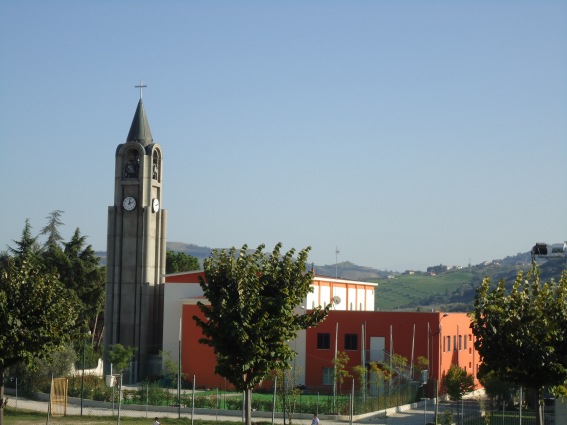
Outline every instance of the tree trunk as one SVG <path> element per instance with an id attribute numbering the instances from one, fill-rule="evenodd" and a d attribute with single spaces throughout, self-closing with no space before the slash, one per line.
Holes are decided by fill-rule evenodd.
<path id="1" fill-rule="evenodd" d="M 544 425 L 542 397 L 541 398 L 542 392 L 542 388 L 535 388 L 533 394 L 534 392 L 534 407 L 536 419 L 536 425 Z"/>
<path id="2" fill-rule="evenodd" d="M 251 405 L 251 390 L 252 389 L 248 388 L 245 391 L 245 407 L 244 405 L 245 411 L 245 425 L 251 425 L 251 410 L 252 412 Z M 2 425 L 1 422 L 0 425 Z"/>
<path id="3" fill-rule="evenodd" d="M 5 403 L 4 390 L 4 368 L 0 368 L 0 425 L 3 425 L 3 420 Z"/>

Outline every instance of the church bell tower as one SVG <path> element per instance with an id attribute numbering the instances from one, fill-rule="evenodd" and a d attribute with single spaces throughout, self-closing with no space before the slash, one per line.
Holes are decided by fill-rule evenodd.
<path id="1" fill-rule="evenodd" d="M 163 313 L 163 278 L 166 262 L 166 233 L 167 213 L 162 208 L 162 193 L 163 159 L 161 146 L 153 141 L 142 99 L 142 84 L 140 84 L 140 99 L 125 143 L 118 145 L 115 159 L 114 204 L 108 208 L 107 269 L 105 316 L 105 359 L 108 359 L 108 346 L 119 343 L 126 347 L 135 347 L 135 354 L 131 367 L 125 371 L 125 382 L 133 383 L 152 375 L 159 375 L 161 364 L 158 354 L 161 349 Z M 110 364 L 105 360 L 105 374 L 110 374 Z"/>

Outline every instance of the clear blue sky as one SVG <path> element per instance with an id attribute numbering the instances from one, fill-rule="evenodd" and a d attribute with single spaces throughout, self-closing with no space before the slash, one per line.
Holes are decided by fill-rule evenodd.
<path id="1" fill-rule="evenodd" d="M 555 1 L 19 1 L 0 2 L 0 175 L 3 199 L 0 226 L 0 250 L 20 236 L 26 217 L 38 233 L 51 210 L 65 210 L 63 234 L 67 239 L 78 226 L 96 250 L 106 250 L 107 207 L 113 203 L 114 151 L 127 135 L 140 93 L 133 87 L 142 79 L 148 86 L 142 96 L 153 136 L 164 150 L 164 180 L 163 207 L 169 211 L 168 240 L 215 247 L 284 243 L 284 248 L 312 246 L 310 262 L 334 265 L 337 245 L 339 260 L 382 269 L 423 269 L 433 264 L 464 265 L 526 252 L 537 241 L 552 243 L 567 240 L 567 1 Z"/>

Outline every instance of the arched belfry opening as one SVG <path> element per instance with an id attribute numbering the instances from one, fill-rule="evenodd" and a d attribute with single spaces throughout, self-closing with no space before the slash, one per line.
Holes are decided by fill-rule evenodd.
<path id="1" fill-rule="evenodd" d="M 140 165 L 140 157 L 138 151 L 135 149 L 129 149 L 124 156 L 124 178 L 138 178 Z"/>
<path id="2" fill-rule="evenodd" d="M 161 183 L 161 175 L 160 171 L 161 167 L 161 158 L 160 153 L 158 150 L 154 150 L 153 154 L 152 163 L 152 178 L 157 181 Z"/>

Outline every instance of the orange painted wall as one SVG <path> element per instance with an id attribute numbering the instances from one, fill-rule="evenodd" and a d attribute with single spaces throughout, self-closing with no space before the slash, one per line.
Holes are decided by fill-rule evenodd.
<path id="1" fill-rule="evenodd" d="M 441 367 L 441 376 L 445 375 L 451 364 L 456 364 L 467 369 L 468 373 L 476 374 L 478 357 L 473 344 L 469 317 L 464 313 L 452 313 L 444 318 L 442 313 L 410 312 L 370 312 L 348 311 L 331 311 L 324 323 L 307 331 L 306 386 L 323 386 L 323 369 L 331 367 L 335 351 L 335 339 L 337 323 L 338 327 L 337 350 L 346 352 L 350 358 L 348 368 L 361 364 L 362 336 L 362 324 L 366 323 L 366 338 L 365 347 L 367 354 L 370 347 L 370 337 L 385 337 L 385 351 L 390 353 L 390 330 L 391 328 L 393 352 L 411 360 L 412 342 L 415 324 L 414 353 L 414 363 L 420 355 L 430 359 L 430 379 L 439 379 L 439 366 Z M 317 336 L 320 332 L 330 334 L 330 349 L 317 349 Z M 358 348 L 354 350 L 345 350 L 345 334 L 358 334 Z M 439 339 L 439 326 L 441 322 L 441 336 L 451 338 L 451 350 L 444 349 Z M 458 334 L 461 334 L 461 350 L 453 350 L 453 342 L 455 335 L 458 344 Z M 464 337 L 467 337 L 467 349 L 464 348 Z M 441 364 L 439 365 L 439 355 L 441 350 Z M 369 362 L 369 353 L 365 359 Z"/>
<path id="2" fill-rule="evenodd" d="M 193 316 L 204 318 L 197 305 L 192 304 L 190 305 L 184 305 L 182 319 L 183 323 L 182 334 L 182 370 L 187 376 L 187 380 L 192 381 L 194 375 L 196 388 L 233 388 L 225 380 L 225 379 L 214 373 L 214 368 L 216 364 L 216 357 L 214 353 L 213 348 L 200 343 L 199 340 L 202 336 L 201 329 L 196 326 Z"/>
<path id="3" fill-rule="evenodd" d="M 335 330 L 338 321 L 338 350 L 346 352 L 350 358 L 349 368 L 361 364 L 361 352 L 362 346 L 361 325 L 366 322 L 366 350 L 369 350 L 370 337 L 375 336 L 385 337 L 385 351 L 390 352 L 390 325 L 392 330 L 393 352 L 411 359 L 413 327 L 415 323 L 414 363 L 419 356 L 428 357 L 428 338 L 429 342 L 430 378 L 434 380 L 439 378 L 439 360 L 438 353 L 441 348 L 441 376 L 445 375 L 451 364 L 457 364 L 476 376 L 478 361 L 478 354 L 474 348 L 471 331 L 469 327 L 470 321 L 465 313 L 451 313 L 445 318 L 442 313 L 403 312 L 377 312 L 331 311 L 327 319 L 318 327 L 307 330 L 305 384 L 309 387 L 323 387 L 323 368 L 332 367 L 332 360 L 334 356 Z M 198 342 L 202 335 L 200 329 L 194 324 L 193 315 L 202 317 L 197 305 L 187 303 L 183 308 L 182 351 L 182 368 L 191 381 L 196 374 L 196 388 L 231 388 L 230 384 L 214 373 L 215 357 L 213 349 Z M 317 349 L 317 333 L 330 333 L 330 349 Z M 345 350 L 345 334 L 358 334 L 358 350 Z M 447 350 L 439 340 L 439 321 L 442 325 L 441 334 L 445 340 L 449 336 L 451 340 L 451 349 Z M 461 350 L 454 350 L 453 342 L 456 335 L 457 347 L 459 333 L 461 337 Z M 464 337 L 467 337 L 467 349 L 464 348 Z"/>

